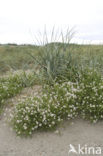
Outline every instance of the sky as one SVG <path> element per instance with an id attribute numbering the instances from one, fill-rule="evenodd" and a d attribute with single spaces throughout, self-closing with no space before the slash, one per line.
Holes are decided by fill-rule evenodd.
<path id="1" fill-rule="evenodd" d="M 72 28 L 75 33 L 74 36 L 71 41 L 73 42 L 80 43 L 103 43 L 103 0 L 0 0 L 0 43 L 9 43 L 26 44 L 24 43 L 32 44 L 36 41 L 35 36 L 39 37 L 38 32 L 41 32 L 42 35 L 46 26 L 47 32 L 47 34 L 49 37 L 52 30 L 54 26 L 55 28 L 55 33 L 61 30 L 65 32 L 69 26 L 70 31 Z"/>

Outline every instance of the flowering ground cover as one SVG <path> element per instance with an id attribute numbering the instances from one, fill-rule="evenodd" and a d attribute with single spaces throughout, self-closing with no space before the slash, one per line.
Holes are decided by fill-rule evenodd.
<path id="1" fill-rule="evenodd" d="M 95 123 L 99 120 L 103 119 L 103 80 L 100 74 L 94 70 L 87 70 L 87 72 L 83 73 L 82 74 L 82 78 L 81 76 L 80 82 L 73 82 L 67 81 L 69 82 L 63 82 L 59 83 L 57 82 L 52 85 L 44 85 L 43 88 L 42 96 L 40 97 L 36 96 L 27 98 L 24 102 L 19 103 L 15 108 L 12 116 L 12 124 L 18 135 L 30 135 L 36 130 L 48 130 L 55 129 L 56 126 L 61 122 L 66 119 L 70 120 L 75 118 L 79 116 L 85 119 L 89 119 L 91 122 Z"/>

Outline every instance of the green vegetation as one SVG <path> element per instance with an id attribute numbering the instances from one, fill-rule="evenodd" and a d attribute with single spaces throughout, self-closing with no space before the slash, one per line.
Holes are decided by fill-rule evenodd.
<path id="1" fill-rule="evenodd" d="M 20 71 L 19 72 L 11 73 L 13 72 L 9 73 L 6 77 L 1 77 L 0 80 L 0 112 L 1 112 L 6 100 L 7 99 L 14 96 L 19 93 L 20 93 L 23 88 L 32 86 L 33 85 L 37 83 L 37 79 L 33 72 L 25 73 L 27 72 Z"/>
<path id="2" fill-rule="evenodd" d="M 81 78 L 81 82 L 75 82 L 75 83 L 68 81 L 69 82 L 54 83 L 53 86 L 48 85 L 44 86 L 44 90 L 42 94 L 41 98 L 37 97 L 33 97 L 29 98 L 24 102 L 19 103 L 15 108 L 12 121 L 12 124 L 18 135 L 31 135 L 34 131 L 35 130 L 39 129 L 44 130 L 53 129 L 62 121 L 66 119 L 73 119 L 78 116 L 83 118 L 84 119 L 88 119 L 92 122 L 95 123 L 99 120 L 103 119 L 103 80 L 99 74 L 96 71 L 92 70 L 87 71 L 87 69 L 85 73 L 84 72 Z"/>
<path id="3" fill-rule="evenodd" d="M 33 46 L 25 46 L 21 45 L 23 46 L 6 45 L 5 46 L 1 45 L 0 48 L 0 73 L 3 74 L 5 72 L 12 70 L 18 70 L 22 69 L 25 70 L 29 69 L 34 68 L 34 62 L 32 58 L 29 54 L 30 52 L 30 54 L 34 54 L 36 57 L 37 52 L 38 54 L 37 47 Z"/>
<path id="4" fill-rule="evenodd" d="M 61 53 L 65 52 L 66 53 L 70 52 L 71 56 L 72 54 L 72 59 L 74 59 L 80 64 L 81 62 L 82 66 L 88 66 L 92 67 L 97 68 L 102 72 L 103 64 L 103 46 L 101 45 L 84 45 L 68 44 L 56 43 L 54 44 L 48 44 L 45 46 L 38 47 L 40 46 L 24 45 L 17 46 L 9 45 L 0 45 L 0 73 L 3 74 L 8 71 L 13 70 L 23 69 L 24 70 L 30 69 L 30 70 L 35 68 L 37 64 L 36 60 L 35 61 L 33 57 L 36 57 L 36 59 L 40 59 L 43 57 L 45 51 L 46 58 L 47 57 L 49 52 L 56 51 L 57 55 L 61 50 Z M 51 58 L 47 58 L 48 62 L 49 60 Z M 52 57 L 54 57 L 53 55 Z M 42 60 L 38 60 L 40 61 Z M 54 52 L 53 53 L 54 55 Z M 39 62 L 38 63 L 39 65 Z"/>
<path id="5" fill-rule="evenodd" d="M 10 45 L 0 46 L 0 76 L 1 74 L 0 83 L 0 110 L 4 106 L 6 99 L 14 96 L 18 93 L 20 93 L 22 89 L 26 87 L 30 87 L 36 84 L 42 85 L 43 90 L 41 96 L 29 97 L 24 101 L 17 104 L 14 109 L 13 114 L 12 120 L 12 125 L 18 135 L 31 135 L 34 131 L 39 129 L 44 130 L 54 129 L 60 122 L 66 119 L 76 118 L 78 115 L 84 119 L 88 119 L 95 124 L 98 121 L 103 119 L 103 56 L 103 45 L 81 45 L 53 42 L 55 43 L 48 43 L 44 45 L 40 46 L 36 46 L 24 45 L 20 46 L 14 45 Z M 20 73 L 14 72 L 19 69 L 23 70 Z M 12 75 L 6 73 L 12 70 Z"/>

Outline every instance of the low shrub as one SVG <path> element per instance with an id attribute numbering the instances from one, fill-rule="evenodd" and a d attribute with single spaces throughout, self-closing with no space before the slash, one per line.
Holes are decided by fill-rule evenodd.
<path id="1" fill-rule="evenodd" d="M 29 87 L 35 84 L 36 82 L 37 84 L 36 78 L 34 74 L 35 73 L 33 73 L 18 72 L 14 73 L 11 73 L 5 77 L 1 77 L 0 80 L 0 108 L 1 110 L 4 104 L 5 100 L 16 95 L 16 94 L 20 93 L 23 88 L 25 87 Z"/>
<path id="2" fill-rule="evenodd" d="M 82 74 L 82 78 L 80 83 L 80 87 L 82 90 L 80 97 L 81 95 L 81 103 L 80 108 L 81 114 L 83 118 L 89 119 L 93 122 L 95 123 L 96 122 L 101 119 L 103 119 L 103 80 L 101 76 L 96 70 L 89 69 L 85 70 Z"/>
<path id="3" fill-rule="evenodd" d="M 0 78 L 0 109 L 2 107 L 6 99 L 7 99 L 15 95 L 21 91 L 22 89 L 22 84 L 20 83 L 20 79 L 18 75 L 14 75 L 16 76 L 12 76 L 4 78 Z"/>

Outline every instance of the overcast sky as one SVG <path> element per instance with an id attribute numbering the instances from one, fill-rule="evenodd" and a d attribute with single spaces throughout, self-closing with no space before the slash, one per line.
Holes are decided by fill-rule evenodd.
<path id="1" fill-rule="evenodd" d="M 74 29 L 76 32 L 75 36 L 73 40 L 73 41 L 80 42 L 84 43 L 85 42 L 103 43 L 103 0 L 0 0 L 0 43 L 33 43 L 35 39 L 35 35 L 37 35 L 39 30 L 43 33 L 44 28 L 45 24 L 48 31 L 47 32 L 52 29 L 55 24 L 55 29 L 62 29 L 64 32 L 69 25 L 70 28 L 75 27 Z"/>

